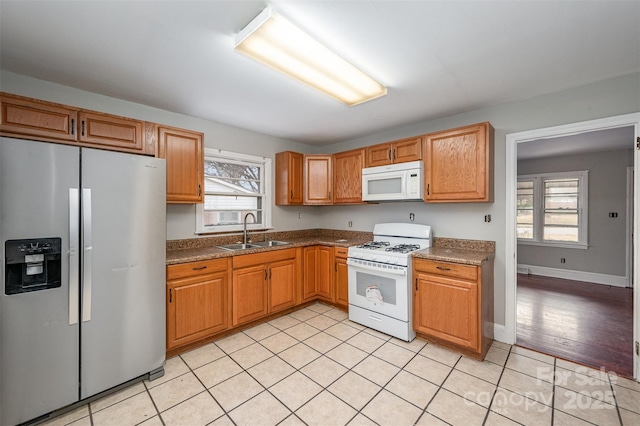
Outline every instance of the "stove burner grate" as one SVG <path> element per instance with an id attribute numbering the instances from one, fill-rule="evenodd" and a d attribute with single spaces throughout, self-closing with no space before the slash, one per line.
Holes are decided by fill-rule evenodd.
<path id="1" fill-rule="evenodd" d="M 420 248 L 420 246 L 415 244 L 400 244 L 398 245 L 386 248 L 385 251 L 392 252 L 407 253 L 421 249 Z"/>
<path id="2" fill-rule="evenodd" d="M 390 244 L 389 242 L 379 241 L 372 241 L 364 243 L 356 247 L 361 248 L 374 250 L 389 246 Z"/>

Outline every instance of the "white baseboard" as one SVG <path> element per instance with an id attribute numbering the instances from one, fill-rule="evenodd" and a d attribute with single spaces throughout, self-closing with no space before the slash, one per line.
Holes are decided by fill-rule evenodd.
<path id="1" fill-rule="evenodd" d="M 517 272 L 550 277 L 566 279 L 620 287 L 629 287 L 628 278 L 624 276 L 618 276 L 603 274 L 554 268 L 537 266 L 522 264 L 517 264 Z"/>
<path id="2" fill-rule="evenodd" d="M 494 340 L 504 343 L 511 344 L 515 343 L 513 342 L 509 342 L 506 336 L 506 329 L 505 325 L 499 324 L 494 324 Z"/>

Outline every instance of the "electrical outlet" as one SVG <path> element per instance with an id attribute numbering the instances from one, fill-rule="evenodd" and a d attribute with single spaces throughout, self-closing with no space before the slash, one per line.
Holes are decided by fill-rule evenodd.
<path id="1" fill-rule="evenodd" d="M 298 212 L 298 218 L 301 219 L 302 219 L 302 213 L 300 212 Z"/>
<path id="2" fill-rule="evenodd" d="M 409 219 L 412 223 L 415 219 L 415 215 L 414 213 L 410 213 L 409 215 Z"/>
<path id="3" fill-rule="evenodd" d="M 484 218 L 484 222 L 488 223 L 491 222 L 491 215 L 489 214 L 487 215 L 485 215 Z"/>
<path id="4" fill-rule="evenodd" d="M 618 217 L 618 213 L 616 212 L 610 212 L 609 215 L 610 218 L 616 218 Z"/>
<path id="5" fill-rule="evenodd" d="M 352 227 L 353 224 L 352 221 L 348 221 L 348 227 Z"/>
<path id="6" fill-rule="evenodd" d="M 560 261 L 562 263 L 566 263 L 566 259 L 565 258 L 561 258 Z"/>

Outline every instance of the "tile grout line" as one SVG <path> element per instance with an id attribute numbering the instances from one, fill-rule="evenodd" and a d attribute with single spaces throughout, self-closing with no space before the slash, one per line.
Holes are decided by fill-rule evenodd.
<path id="1" fill-rule="evenodd" d="M 483 423 L 485 425 L 491 412 L 492 412 L 491 407 L 492 407 L 495 396 L 500 388 L 500 383 L 504 372 L 507 368 L 506 366 L 511 355 L 512 351 L 512 346 L 507 353 L 507 357 L 503 366 L 502 367 L 499 378 L 498 379 L 490 401 L 489 402 Z M 500 414 L 501 413 L 495 413 L 499 415 L 515 422 L 515 420 L 509 418 Z"/>
<path id="2" fill-rule="evenodd" d="M 143 382 L 144 388 L 156 411 L 157 415 L 160 420 L 162 425 L 165 426 L 165 423 L 163 418 L 162 418 L 160 410 L 159 410 L 155 401 L 152 396 L 146 383 Z"/>
<path id="3" fill-rule="evenodd" d="M 426 414 L 428 414 L 448 424 L 449 423 L 435 415 L 427 412 L 427 410 L 442 388 L 442 386 L 453 372 L 455 368 L 462 358 L 460 356 L 453 366 L 451 366 L 451 369 L 447 375 L 438 387 L 438 388 L 424 408 L 416 423 Z M 430 342 L 426 345 L 431 344 Z M 433 383 L 432 381 L 428 383 Z"/>

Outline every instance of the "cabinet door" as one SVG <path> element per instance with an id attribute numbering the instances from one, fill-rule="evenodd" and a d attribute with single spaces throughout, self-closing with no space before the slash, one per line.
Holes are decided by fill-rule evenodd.
<path id="1" fill-rule="evenodd" d="M 318 246 L 313 246 L 303 248 L 303 272 L 302 295 L 302 301 L 304 302 L 317 296 L 317 266 Z"/>
<path id="2" fill-rule="evenodd" d="M 391 157 L 394 163 L 398 163 L 421 160 L 422 158 L 422 137 L 415 138 L 411 138 L 393 142 Z"/>
<path id="3" fill-rule="evenodd" d="M 76 133 L 77 111 L 69 108 L 52 104 L 5 95 L 1 95 L 0 100 L 0 130 L 4 133 L 22 136 L 26 135 L 40 138 L 67 141 L 76 141 Z"/>
<path id="4" fill-rule="evenodd" d="M 236 269 L 233 272 L 232 311 L 232 326 L 236 326 L 264 316 L 268 313 L 266 278 L 267 270 L 265 266 L 261 265 L 259 266 Z"/>
<path id="5" fill-rule="evenodd" d="M 174 128 L 158 126 L 159 141 L 159 156 L 166 159 L 167 187 L 167 203 L 177 203 L 190 204 L 203 202 L 204 175 L 203 171 L 204 159 L 203 134 Z"/>
<path id="6" fill-rule="evenodd" d="M 358 203 L 362 203 L 362 169 L 364 166 L 364 149 L 357 149 L 339 153 L 333 155 L 333 203 L 337 204 Z"/>
<path id="7" fill-rule="evenodd" d="M 79 113 L 80 127 L 78 140 L 84 145 L 100 147 L 108 147 L 109 149 L 140 153 L 143 153 L 143 122 L 136 120 L 112 116 L 110 115 L 82 111 Z"/>
<path id="8" fill-rule="evenodd" d="M 187 279 L 177 280 L 169 284 L 167 298 L 167 348 L 169 349 L 192 342 L 226 329 L 228 325 L 227 318 L 227 298 L 228 286 L 226 273 L 216 273 L 218 274 L 205 275 Z"/>
<path id="9" fill-rule="evenodd" d="M 475 351 L 479 351 L 478 316 L 478 300 L 477 283 L 459 280 L 438 276 L 419 273 L 414 277 L 416 281 L 414 289 L 414 327 L 417 331 Z"/>
<path id="10" fill-rule="evenodd" d="M 318 247 L 317 279 L 317 293 L 319 297 L 333 303 L 334 301 L 334 282 L 333 277 L 334 263 L 333 248 L 325 246 Z"/>
<path id="11" fill-rule="evenodd" d="M 474 202 L 493 201 L 493 133 L 490 124 L 484 123 L 434 134 L 425 135 L 424 149 L 425 165 L 425 201 L 438 202 Z"/>
<path id="12" fill-rule="evenodd" d="M 276 153 L 276 205 L 303 205 L 303 154 L 289 151 Z"/>
<path id="13" fill-rule="evenodd" d="M 370 167 L 386 165 L 391 164 L 392 162 L 391 154 L 392 150 L 392 143 L 384 143 L 366 147 L 366 167 Z"/>
<path id="14" fill-rule="evenodd" d="M 269 272 L 269 314 L 286 308 L 293 307 L 296 303 L 296 263 L 295 259 L 271 263 L 268 267 Z"/>
<path id="15" fill-rule="evenodd" d="M 336 257 L 335 262 L 335 287 L 336 291 L 335 296 L 336 303 L 344 307 L 348 307 L 348 271 L 346 261 L 346 259 Z"/>
<path id="16" fill-rule="evenodd" d="M 332 168 L 331 166 L 332 160 L 332 155 L 304 155 L 304 204 L 332 204 Z"/>

